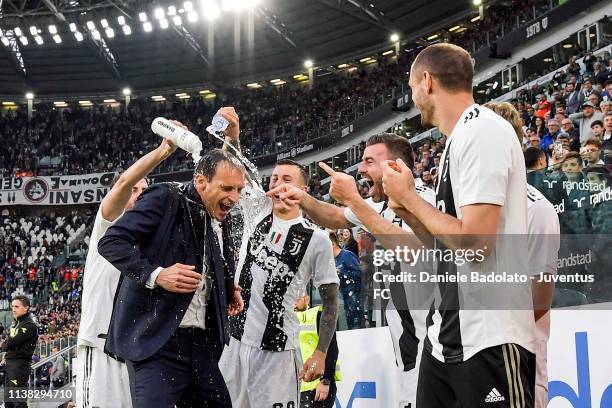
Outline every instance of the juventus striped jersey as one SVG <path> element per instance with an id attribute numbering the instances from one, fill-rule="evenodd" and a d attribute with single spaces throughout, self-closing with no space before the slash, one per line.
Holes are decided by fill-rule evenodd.
<path id="1" fill-rule="evenodd" d="M 519 255 L 527 253 L 527 244 L 522 242 L 527 233 L 527 223 L 526 172 L 522 150 L 512 126 L 502 118 L 487 108 L 474 104 L 464 111 L 449 137 L 441 161 L 436 196 L 438 209 L 458 219 L 462 218 L 462 207 L 477 204 L 491 204 L 500 206 L 501 210 L 495 248 L 483 262 L 467 262 L 462 265 L 452 262 L 437 262 L 437 275 L 446 273 L 472 276 L 472 272 L 482 275 L 502 275 L 506 272 L 529 275 L 526 257 Z M 453 363 L 465 361 L 485 348 L 507 343 L 515 343 L 534 353 L 534 321 L 531 306 L 531 282 L 507 284 L 502 292 L 496 284 L 475 282 L 468 278 L 468 282 L 453 282 L 439 283 L 435 302 L 427 318 L 427 337 L 424 344 L 426 351 L 440 361 Z M 441 241 L 436 242 L 438 248 L 445 249 Z M 513 308 L 507 305 L 522 305 Z"/>
<path id="2" fill-rule="evenodd" d="M 528 256 L 531 275 L 538 275 L 543 272 L 555 275 L 557 271 L 557 262 L 560 243 L 560 227 L 558 217 L 553 205 L 546 199 L 540 191 L 528 184 L 527 188 L 528 208 Z M 550 334 L 550 311 L 536 321 L 536 385 L 544 389 L 548 389 L 547 362 L 547 344 Z"/>
<path id="3" fill-rule="evenodd" d="M 419 351 L 419 344 L 425 336 L 425 319 L 427 314 L 431 291 L 419 284 L 394 284 L 388 285 L 391 292 L 391 301 L 387 304 L 383 305 L 395 352 L 397 366 L 403 371 L 409 371 L 416 367 L 420 356 Z M 397 225 L 406 231 L 412 233 L 410 226 L 394 213 L 392 209 L 387 207 L 387 202 L 374 202 L 372 198 L 367 198 L 365 202 L 385 219 Z M 425 270 L 419 262 L 413 268 L 406 264 L 395 262 L 389 262 L 379 266 L 375 266 L 376 272 L 381 272 L 385 275 L 396 274 L 401 272 Z M 417 179 L 414 184 L 418 194 L 430 204 L 435 205 L 435 191 L 423 185 L 421 180 Z M 354 225 L 365 228 L 359 219 L 350 208 L 346 207 L 344 211 L 345 219 Z M 382 249 L 378 243 L 377 241 L 377 249 Z M 413 307 L 419 303 L 421 307 Z"/>
<path id="4" fill-rule="evenodd" d="M 231 335 L 238 340 L 248 345 L 269 351 L 281 351 L 299 348 L 299 323 L 294 308 L 296 302 L 305 292 L 306 286 L 312 278 L 316 288 L 323 284 L 339 283 L 335 265 L 331 242 L 327 233 L 301 216 L 290 220 L 282 220 L 272 214 L 272 200 L 268 200 L 255 219 L 256 227 L 251 235 L 243 237 L 236 277 L 236 282 L 243 288 L 242 295 L 245 307 L 242 313 L 230 319 Z"/>

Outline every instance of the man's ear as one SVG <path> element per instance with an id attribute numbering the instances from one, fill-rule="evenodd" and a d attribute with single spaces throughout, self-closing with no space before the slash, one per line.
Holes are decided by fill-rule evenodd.
<path id="1" fill-rule="evenodd" d="M 205 189 L 208 182 L 207 178 L 204 175 L 200 174 L 196 174 L 194 178 L 194 183 L 195 185 L 197 190 L 201 190 Z"/>
<path id="2" fill-rule="evenodd" d="M 308 193 L 309 191 L 309 186 L 305 185 L 303 186 L 302 186 L 299 188 Z"/>
<path id="3" fill-rule="evenodd" d="M 432 89 L 433 87 L 433 78 L 429 72 L 427 71 L 423 71 L 423 77 L 422 79 L 426 94 L 430 94 L 434 91 Z"/>

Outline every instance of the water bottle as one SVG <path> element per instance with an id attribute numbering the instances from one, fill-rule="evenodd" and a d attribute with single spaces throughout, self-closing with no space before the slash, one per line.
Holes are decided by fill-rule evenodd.
<path id="1" fill-rule="evenodd" d="M 213 117 L 212 121 L 211 125 L 210 125 L 206 128 L 207 132 L 208 132 L 213 135 L 219 135 L 226 130 L 229 125 L 229 123 L 227 119 L 226 119 L 222 116 L 218 114 L 217 114 Z"/>
<path id="2" fill-rule="evenodd" d="M 151 130 L 158 135 L 171 141 L 180 148 L 191 154 L 196 165 L 199 161 L 202 148 L 202 143 L 199 137 L 191 132 L 175 125 L 167 119 L 162 117 L 159 117 L 154 119 L 151 125 Z"/>

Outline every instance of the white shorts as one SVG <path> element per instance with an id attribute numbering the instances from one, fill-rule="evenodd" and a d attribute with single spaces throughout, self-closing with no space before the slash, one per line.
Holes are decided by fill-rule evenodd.
<path id="1" fill-rule="evenodd" d="M 535 394 L 535 408 L 546 408 L 548 404 L 548 386 L 547 363 L 547 341 L 538 341 L 536 344 L 536 371 Z"/>
<path id="2" fill-rule="evenodd" d="M 411 370 L 406 372 L 396 368 L 397 376 L 399 384 L 399 403 L 398 408 L 412 407 L 416 407 L 416 395 L 418 379 L 418 373 L 419 367 L 417 366 Z"/>
<path id="3" fill-rule="evenodd" d="M 244 344 L 232 337 L 229 346 L 225 347 L 219 363 L 219 367 L 228 388 L 234 408 L 259 408 L 266 407 L 299 408 L 299 397 L 300 393 L 299 372 L 301 368 L 301 363 L 296 350 L 277 351 L 266 351 Z"/>
<path id="4" fill-rule="evenodd" d="M 81 345 L 77 351 L 76 378 L 76 408 L 132 408 L 128 373 L 126 365 L 112 358 L 103 352 L 100 348 Z"/>

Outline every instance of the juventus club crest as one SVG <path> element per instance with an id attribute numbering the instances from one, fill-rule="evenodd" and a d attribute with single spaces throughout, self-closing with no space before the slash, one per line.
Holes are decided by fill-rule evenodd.
<path id="1" fill-rule="evenodd" d="M 289 253 L 293 256 L 297 255 L 300 251 L 303 243 L 304 241 L 304 237 L 300 236 L 295 236 L 297 237 L 293 237 L 291 241 L 291 245 L 289 249 Z"/>

